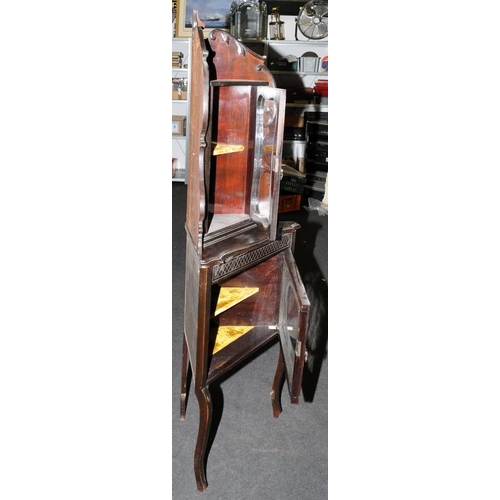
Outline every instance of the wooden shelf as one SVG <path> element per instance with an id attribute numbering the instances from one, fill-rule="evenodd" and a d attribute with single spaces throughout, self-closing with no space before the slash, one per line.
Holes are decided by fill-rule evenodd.
<path id="1" fill-rule="evenodd" d="M 213 141 L 211 145 L 212 147 L 212 155 L 216 156 L 218 155 L 227 154 L 244 151 L 245 148 L 244 145 L 234 145 L 214 142 Z"/>
<path id="2" fill-rule="evenodd" d="M 207 383 L 211 383 L 238 365 L 247 358 L 272 342 L 278 340 L 279 334 L 279 329 L 270 329 L 269 326 L 255 326 L 252 330 L 236 340 L 220 351 L 213 355 L 210 361 L 210 366 L 207 378 Z"/>

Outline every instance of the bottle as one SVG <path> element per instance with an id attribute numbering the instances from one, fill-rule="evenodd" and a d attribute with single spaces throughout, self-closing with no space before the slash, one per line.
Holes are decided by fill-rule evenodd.
<path id="1" fill-rule="evenodd" d="M 262 0 L 234 0 L 231 5 L 230 12 L 230 33 L 236 38 L 240 40 L 261 40 L 266 38 L 267 24 L 267 4 Z"/>

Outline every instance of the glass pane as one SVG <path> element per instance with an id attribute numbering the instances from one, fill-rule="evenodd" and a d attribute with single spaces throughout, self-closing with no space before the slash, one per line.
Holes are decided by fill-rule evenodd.
<path id="1" fill-rule="evenodd" d="M 251 205 L 251 218 L 265 229 L 269 226 L 270 221 L 272 197 L 272 179 L 274 162 L 276 161 L 276 139 L 277 125 L 278 105 L 275 99 L 259 95 L 257 100 L 254 169 L 252 186 Z"/>

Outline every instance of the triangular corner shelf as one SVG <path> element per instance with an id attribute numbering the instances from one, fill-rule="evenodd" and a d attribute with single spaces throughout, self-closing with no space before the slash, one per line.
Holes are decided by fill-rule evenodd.
<path id="1" fill-rule="evenodd" d="M 259 287 L 221 287 L 219 293 L 215 310 L 214 317 L 219 315 L 253 295 L 259 291 Z M 215 338 L 211 338 L 214 342 L 213 355 L 225 347 L 250 331 L 255 326 L 251 325 L 225 325 L 217 327 L 213 334 Z"/>
<path id="2" fill-rule="evenodd" d="M 247 333 L 255 327 L 253 326 L 235 326 L 232 325 L 228 326 L 220 326 L 216 331 L 216 335 L 215 342 L 213 350 L 213 355 L 233 342 Z"/>
<path id="3" fill-rule="evenodd" d="M 220 290 L 214 315 L 216 316 L 236 305 L 259 291 L 259 287 L 221 287 Z"/>

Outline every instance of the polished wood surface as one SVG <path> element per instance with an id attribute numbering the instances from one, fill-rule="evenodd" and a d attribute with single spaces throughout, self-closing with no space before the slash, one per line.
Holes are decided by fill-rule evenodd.
<path id="1" fill-rule="evenodd" d="M 295 235 L 300 226 L 291 222 L 277 224 L 277 215 L 284 118 L 285 92 L 277 88 L 261 57 L 252 52 L 226 32 L 214 29 L 205 41 L 200 23 L 195 22 L 192 43 L 189 167 L 186 221 L 186 257 L 184 335 L 182 361 L 180 418 L 186 415 L 190 373 L 199 407 L 199 427 L 194 456 L 194 469 L 197 487 L 201 492 L 208 486 L 205 469 L 207 446 L 213 411 L 209 385 L 255 354 L 276 342 L 280 342 L 280 352 L 271 389 L 271 408 L 276 418 L 281 411 L 281 388 L 287 379 L 291 403 L 299 402 L 306 343 L 309 302 L 293 258 Z"/>

